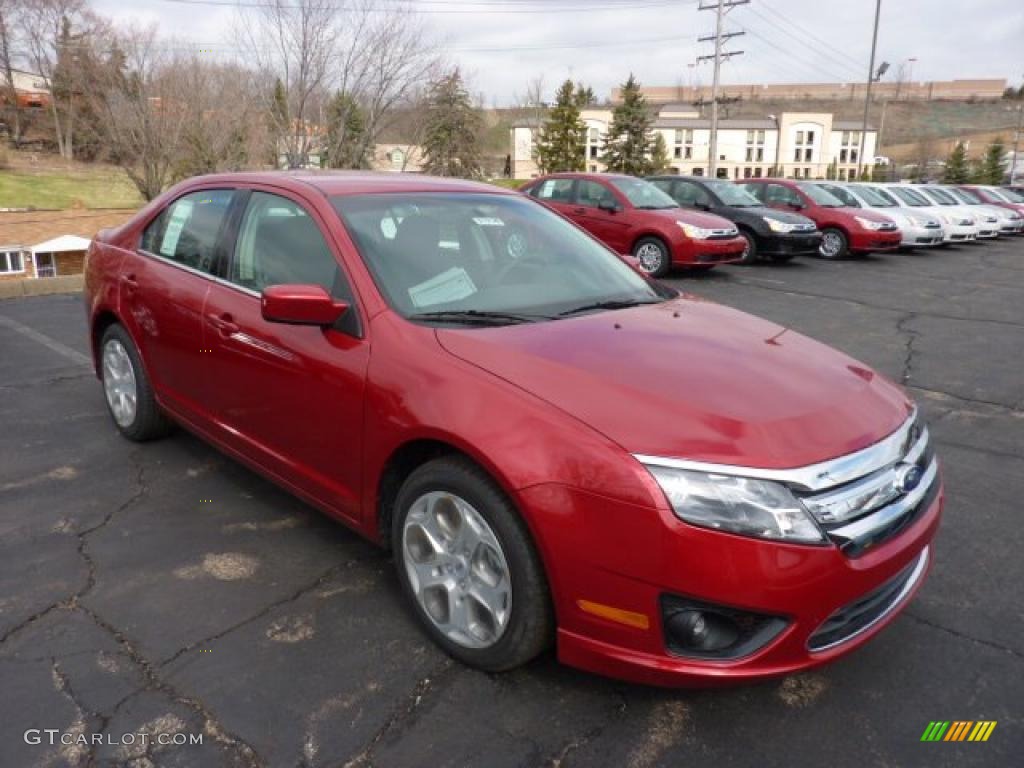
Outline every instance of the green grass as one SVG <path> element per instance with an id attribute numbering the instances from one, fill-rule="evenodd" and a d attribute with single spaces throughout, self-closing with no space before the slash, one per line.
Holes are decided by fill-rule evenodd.
<path id="1" fill-rule="evenodd" d="M 512 189 L 516 189 L 530 180 L 528 179 L 514 179 L 497 178 L 488 180 L 488 182 L 496 186 Z"/>
<path id="2" fill-rule="evenodd" d="M 134 208 L 140 206 L 143 201 L 134 186 L 123 173 L 107 167 L 94 169 L 62 171 L 57 169 L 37 170 L 0 170 L 0 207 L 59 209 L 66 209 L 78 205 L 88 208 Z"/>

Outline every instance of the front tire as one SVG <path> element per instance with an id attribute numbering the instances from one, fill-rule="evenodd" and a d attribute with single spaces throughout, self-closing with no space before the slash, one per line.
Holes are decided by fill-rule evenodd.
<path id="1" fill-rule="evenodd" d="M 737 263 L 743 265 L 750 265 L 754 263 L 758 260 L 758 249 L 756 237 L 751 232 L 744 230 L 740 230 L 740 235 L 746 242 L 745 248 L 741 258 Z"/>
<path id="2" fill-rule="evenodd" d="M 836 260 L 845 258 L 849 253 L 849 242 L 845 233 L 837 228 L 828 228 L 822 231 L 822 239 L 819 249 L 819 255 L 823 258 L 831 260 Z"/>
<path id="3" fill-rule="evenodd" d="M 555 624 L 545 573 L 526 525 L 504 493 L 482 469 L 463 457 L 443 457 L 426 463 L 414 471 L 403 484 L 396 499 L 392 541 L 399 581 L 427 634 L 451 656 L 472 667 L 491 672 L 508 670 L 529 662 L 549 645 Z"/>
<path id="4" fill-rule="evenodd" d="M 641 271 L 654 278 L 661 278 L 667 275 L 671 268 L 671 255 L 667 246 L 659 237 L 644 237 L 637 241 L 633 248 L 633 256 L 638 259 Z"/>
<path id="5" fill-rule="evenodd" d="M 100 368 L 105 397 L 110 414 L 122 435 L 131 441 L 142 442 L 152 440 L 167 435 L 172 425 L 157 403 L 137 349 L 128 332 L 120 324 L 113 324 L 105 330 L 100 343 Z"/>

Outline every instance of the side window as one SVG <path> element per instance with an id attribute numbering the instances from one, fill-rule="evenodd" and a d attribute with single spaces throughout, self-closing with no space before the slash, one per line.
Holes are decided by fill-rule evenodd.
<path id="1" fill-rule="evenodd" d="M 667 194 L 673 195 L 672 186 L 675 180 L 667 179 L 655 179 L 650 182 L 656 187 Z"/>
<path id="2" fill-rule="evenodd" d="M 600 183 L 588 180 L 579 180 L 577 187 L 577 204 L 588 207 L 598 207 L 602 203 L 617 203 L 615 196 L 611 191 Z"/>
<path id="3" fill-rule="evenodd" d="M 799 196 L 792 190 L 779 184 L 769 184 L 764 197 L 765 202 L 771 204 L 773 203 L 786 205 L 801 202 Z"/>
<path id="4" fill-rule="evenodd" d="M 574 179 L 568 178 L 558 178 L 554 179 L 546 179 L 535 186 L 531 192 L 539 199 L 549 202 L 558 202 L 567 203 L 571 202 L 572 190 Z"/>
<path id="5" fill-rule="evenodd" d="M 216 256 L 215 250 L 234 192 L 230 190 L 205 190 L 188 194 L 174 201 L 155 219 L 147 227 L 142 235 L 141 249 L 204 272 L 214 273 Z"/>
<path id="6" fill-rule="evenodd" d="M 290 284 L 320 285 L 335 297 L 351 300 L 351 292 L 336 261 L 317 224 L 302 207 L 287 198 L 257 191 L 252 193 L 242 220 L 229 273 L 229 281 L 258 292 L 269 285 Z"/>

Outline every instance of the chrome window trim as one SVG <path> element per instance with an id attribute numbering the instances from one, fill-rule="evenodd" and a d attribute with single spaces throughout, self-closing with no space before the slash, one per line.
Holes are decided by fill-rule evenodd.
<path id="1" fill-rule="evenodd" d="M 884 610 L 870 622 L 853 633 L 833 642 L 823 646 L 817 646 L 812 649 L 808 646 L 809 653 L 819 653 L 851 641 L 869 630 L 890 615 L 905 602 L 909 594 L 921 580 L 930 558 L 930 546 L 925 546 L 918 557 L 917 562 L 908 578 L 896 596 Z"/>
<path id="2" fill-rule="evenodd" d="M 917 419 L 918 414 L 916 406 L 900 427 L 882 440 L 861 450 L 819 463 L 791 469 L 773 469 L 713 463 L 640 454 L 632 454 L 641 464 L 715 474 L 769 480 L 779 482 L 803 491 L 821 491 L 863 477 L 901 459 L 909 434 Z"/>
<path id="3" fill-rule="evenodd" d="M 920 503 L 931 489 L 937 478 L 938 470 L 938 461 L 933 457 L 918 486 L 905 496 L 867 515 L 840 527 L 828 529 L 828 536 L 839 543 L 841 549 L 852 543 L 868 538 L 878 530 L 886 527 L 897 521 Z"/>
<path id="4" fill-rule="evenodd" d="M 219 284 L 236 290 L 259 299 L 261 294 L 251 289 L 238 285 L 227 280 L 168 258 L 161 255 L 150 252 L 140 247 L 135 250 L 139 254 L 148 257 Z"/>

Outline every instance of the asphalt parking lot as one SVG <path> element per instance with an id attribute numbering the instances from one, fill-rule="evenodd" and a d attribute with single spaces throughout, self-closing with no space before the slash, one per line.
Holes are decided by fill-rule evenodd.
<path id="1" fill-rule="evenodd" d="M 550 655 L 513 674 L 487 675 L 456 665 L 429 643 L 402 602 L 390 560 L 366 542 L 182 431 L 161 442 L 137 446 L 119 437 L 109 420 L 98 383 L 85 363 L 87 345 L 80 297 L 53 296 L 0 302 L 0 752 L 0 766 L 88 765 L 169 766 L 680 766 L 974 766 L 1018 765 L 1024 750 L 1024 372 L 1024 237 L 1012 241 L 833 263 L 807 259 L 789 265 L 718 269 L 708 275 L 669 281 L 705 297 L 752 312 L 837 346 L 909 387 L 929 419 L 945 471 L 948 501 L 930 579 L 909 609 L 873 643 L 829 667 L 761 685 L 723 690 L 657 690 L 623 684 L 563 668 Z M 202 746 L 26 744 L 26 729 L 56 729 L 71 734 L 181 732 L 204 735 Z M 920 743 L 924 728 L 933 720 L 998 721 L 986 743 Z"/>

